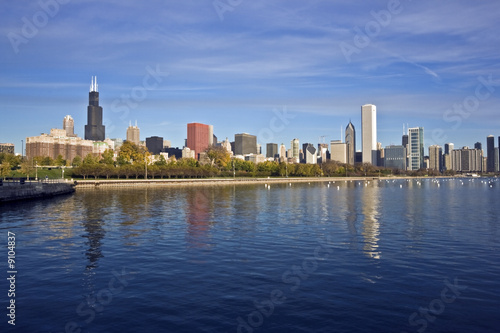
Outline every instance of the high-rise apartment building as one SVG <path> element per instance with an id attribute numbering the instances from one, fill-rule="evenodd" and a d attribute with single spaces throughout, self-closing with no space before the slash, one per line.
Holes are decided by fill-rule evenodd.
<path id="1" fill-rule="evenodd" d="M 187 126 L 187 135 L 186 146 L 195 152 L 196 159 L 199 159 L 200 154 L 206 150 L 210 145 L 213 140 L 213 126 L 199 123 L 188 123 Z"/>
<path id="2" fill-rule="evenodd" d="M 76 136 L 74 133 L 74 122 L 73 118 L 69 115 L 66 115 L 63 120 L 63 128 L 66 132 L 66 134 L 68 137 L 72 137 Z"/>
<path id="3" fill-rule="evenodd" d="M 98 90 L 97 79 L 93 77 L 90 88 L 89 97 L 89 104 L 87 110 L 87 125 L 85 125 L 85 140 L 104 141 L 105 137 L 105 127 L 103 124 L 103 109 L 99 105 L 99 94 Z"/>
<path id="4" fill-rule="evenodd" d="M 137 121 L 133 127 L 131 123 L 127 129 L 126 136 L 126 140 L 135 144 L 138 145 L 140 144 L 140 130 L 138 126 L 137 125 Z"/>
<path id="5" fill-rule="evenodd" d="M 346 128 L 345 133 L 346 155 L 346 162 L 351 165 L 355 164 L 356 143 L 355 136 L 355 129 L 354 125 L 350 121 Z"/>
<path id="6" fill-rule="evenodd" d="M 444 152 L 445 156 L 447 153 L 448 155 L 452 153 L 451 152 L 454 148 L 454 143 L 446 143 L 444 146 L 445 150 L 444 148 Z"/>
<path id="7" fill-rule="evenodd" d="M 295 162 L 298 162 L 300 159 L 300 146 L 299 139 L 295 138 L 296 139 L 291 140 L 291 144 L 292 156 L 287 156 L 293 158 Z"/>
<path id="8" fill-rule="evenodd" d="M 15 150 L 14 149 L 14 144 L 10 143 L 0 143 L 0 153 L 3 153 L 14 154 Z"/>
<path id="9" fill-rule="evenodd" d="M 279 155 L 280 159 L 283 159 L 287 157 L 287 153 L 286 146 L 282 143 L 280 146 Z"/>
<path id="10" fill-rule="evenodd" d="M 487 172 L 495 172 L 495 143 L 495 139 L 493 135 L 489 135 L 487 138 Z"/>
<path id="11" fill-rule="evenodd" d="M 443 168 L 442 161 L 442 149 L 440 146 L 436 145 L 431 145 L 429 148 L 429 169 L 435 170 L 441 172 Z"/>
<path id="12" fill-rule="evenodd" d="M 77 156 L 83 158 L 92 153 L 99 153 L 100 149 L 99 142 L 94 142 L 90 140 L 83 140 L 77 136 L 70 137 L 66 135 L 66 130 L 62 129 L 51 129 L 50 134 L 43 134 L 39 136 L 26 138 L 26 157 L 31 158 L 40 156 L 43 157 L 50 157 L 55 160 L 59 154 L 65 159 L 71 161 Z M 109 147 L 109 145 L 103 142 L 100 142 L 105 149 Z"/>
<path id="13" fill-rule="evenodd" d="M 361 107 L 362 133 L 362 163 L 369 163 L 373 165 L 377 165 L 377 131 L 376 110 L 376 106 L 371 104 L 366 104 Z"/>
<path id="14" fill-rule="evenodd" d="M 408 165 L 408 170 L 418 170 L 424 167 L 424 131 L 423 127 L 419 127 L 415 128 L 409 128 L 408 131 L 409 140 L 408 149 L 409 158 Z"/>
<path id="15" fill-rule="evenodd" d="M 452 150 L 451 155 L 452 169 L 456 171 L 463 172 L 482 172 L 483 152 L 479 149 L 469 149 L 469 147 L 464 147 L 461 149 L 456 149 Z"/>
<path id="16" fill-rule="evenodd" d="M 235 155 L 237 155 L 258 154 L 257 145 L 257 137 L 253 135 L 251 135 L 247 133 L 242 133 L 240 134 L 236 134 L 235 137 Z"/>

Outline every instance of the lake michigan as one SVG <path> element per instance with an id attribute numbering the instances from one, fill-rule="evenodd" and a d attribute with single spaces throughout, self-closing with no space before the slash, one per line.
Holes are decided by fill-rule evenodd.
<path id="1" fill-rule="evenodd" d="M 0 225 L 3 240 L 1 316 L 0 332 L 337 332 L 499 332 L 500 325 L 500 181 L 485 178 L 463 179 L 384 180 L 296 183 L 186 187 L 157 187 L 78 189 L 75 194 L 43 200 L 0 205 Z M 16 245 L 15 326 L 8 324 L 7 232 L 15 233 Z"/>

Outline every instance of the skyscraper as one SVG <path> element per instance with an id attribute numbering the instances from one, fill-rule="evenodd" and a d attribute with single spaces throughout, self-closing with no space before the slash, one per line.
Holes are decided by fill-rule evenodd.
<path id="1" fill-rule="evenodd" d="M 408 136 L 407 134 L 403 134 L 402 137 L 402 146 L 406 148 L 408 144 Z"/>
<path id="2" fill-rule="evenodd" d="M 195 155 L 198 160 L 199 154 L 203 152 L 210 146 L 210 142 L 213 142 L 213 127 L 209 127 L 212 125 L 208 125 L 199 123 L 188 123 L 187 126 L 187 135 L 186 146 L 195 151 Z"/>
<path id="3" fill-rule="evenodd" d="M 146 138 L 146 146 L 149 152 L 154 155 L 158 155 L 163 149 L 163 137 L 154 136 Z"/>
<path id="4" fill-rule="evenodd" d="M 317 151 L 313 144 L 309 143 L 308 143 L 303 144 L 304 163 L 309 164 L 317 164 Z"/>
<path id="5" fill-rule="evenodd" d="M 292 156 L 287 156 L 294 158 L 295 162 L 297 163 L 300 159 L 300 154 L 299 139 L 298 139 L 294 138 L 296 139 L 291 140 L 291 144 Z"/>
<path id="6" fill-rule="evenodd" d="M 495 170 L 495 148 L 494 143 L 495 145 L 495 139 L 493 135 L 489 135 L 487 138 L 487 172 L 494 172 Z"/>
<path id="7" fill-rule="evenodd" d="M 267 143 L 266 148 L 266 157 L 269 158 L 274 158 L 276 154 L 277 155 L 279 154 L 278 151 L 278 145 L 274 143 Z"/>
<path id="8" fill-rule="evenodd" d="M 66 136 L 71 137 L 75 137 L 74 130 L 74 122 L 73 118 L 69 115 L 66 115 L 63 120 L 63 128 L 66 132 Z"/>
<path id="9" fill-rule="evenodd" d="M 346 128 L 345 133 L 346 155 L 346 160 L 348 164 L 353 165 L 355 164 L 356 142 L 355 137 L 355 130 L 354 126 L 350 121 Z"/>
<path id="10" fill-rule="evenodd" d="M 442 171 L 442 149 L 440 146 L 436 145 L 431 145 L 429 148 L 429 163 L 430 161 L 429 169 L 430 169 L 438 171 Z"/>
<path id="11" fill-rule="evenodd" d="M 454 143 L 446 143 L 444 147 L 445 147 L 445 149 L 444 154 L 446 155 L 450 155 L 452 150 L 454 149 Z"/>
<path id="12" fill-rule="evenodd" d="M 362 163 L 369 163 L 373 165 L 377 165 L 377 133 L 376 110 L 376 106 L 371 104 L 366 104 L 361 107 L 362 133 Z"/>
<path id="13" fill-rule="evenodd" d="M 406 147 L 402 146 L 393 145 L 389 146 L 386 146 L 384 150 L 385 154 L 384 159 L 384 166 L 387 168 L 393 168 L 402 170 L 406 170 L 406 164 L 407 158 Z"/>
<path id="14" fill-rule="evenodd" d="M 284 158 L 283 159 L 287 157 L 286 155 L 287 151 L 285 145 L 282 143 L 280 147 L 279 154 L 280 159 Z"/>
<path id="15" fill-rule="evenodd" d="M 347 159 L 348 152 L 347 151 L 347 143 L 342 143 L 341 140 L 331 140 L 330 145 L 330 159 L 333 161 L 337 161 L 341 163 L 346 163 Z"/>
<path id="16" fill-rule="evenodd" d="M 235 134 L 235 155 L 239 155 L 258 154 L 257 141 L 257 137 L 253 135 L 251 135 L 247 133 L 242 133 L 238 134 Z"/>
<path id="17" fill-rule="evenodd" d="M 126 136 L 126 140 L 135 144 L 138 145 L 140 144 L 140 130 L 137 125 L 137 121 L 134 127 L 131 123 L 127 129 Z"/>
<path id="18" fill-rule="evenodd" d="M 424 168 L 424 130 L 422 126 L 417 128 L 408 128 L 409 144 L 409 157 L 408 170 L 419 170 L 420 168 Z"/>
<path id="19" fill-rule="evenodd" d="M 85 125 L 85 140 L 102 141 L 105 139 L 105 126 L 102 124 L 103 120 L 103 109 L 99 105 L 99 95 L 97 81 L 96 77 L 92 77 L 89 95 L 89 105 L 87 109 L 87 125 Z"/>

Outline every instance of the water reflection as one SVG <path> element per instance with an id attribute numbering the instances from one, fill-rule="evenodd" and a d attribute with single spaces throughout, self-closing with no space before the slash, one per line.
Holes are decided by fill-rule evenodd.
<path id="1" fill-rule="evenodd" d="M 363 229 L 362 234 L 364 238 L 364 243 L 363 252 L 369 257 L 375 259 L 380 259 L 381 252 L 378 250 L 379 246 L 379 240 L 380 230 L 379 232 L 380 225 L 378 220 L 380 200 L 379 196 L 380 189 L 377 182 L 373 182 L 363 189 L 361 198 L 363 207 L 363 213 L 364 217 L 363 222 Z"/>
<path id="2" fill-rule="evenodd" d="M 213 197 L 214 191 L 206 188 L 200 188 L 198 189 L 192 189 L 188 190 L 185 197 L 186 203 L 186 218 L 187 226 L 186 241 L 190 247 L 199 248 L 207 248 L 211 247 L 210 236 L 210 230 L 212 218 L 211 214 L 213 207 L 214 199 Z"/>
<path id="3" fill-rule="evenodd" d="M 104 229 L 104 219 L 106 215 L 105 207 L 109 207 L 111 201 L 109 196 L 94 196 L 92 192 L 87 192 L 82 196 L 83 210 L 83 217 L 82 222 L 85 232 L 82 237 L 86 238 L 85 244 L 88 248 L 85 252 L 88 262 L 86 269 L 91 270 L 97 268 L 99 258 L 103 257 L 101 246 L 106 233 Z"/>

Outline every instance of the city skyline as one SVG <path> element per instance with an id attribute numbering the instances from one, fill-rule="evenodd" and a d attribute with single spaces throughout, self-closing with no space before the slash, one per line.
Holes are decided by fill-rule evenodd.
<path id="1" fill-rule="evenodd" d="M 262 146 L 268 143 L 286 143 L 297 136 L 301 142 L 317 143 L 323 135 L 327 141 L 343 139 L 341 130 L 351 121 L 356 129 L 362 129 L 358 106 L 370 103 L 377 106 L 378 141 L 384 146 L 400 144 L 402 124 L 425 128 L 425 151 L 431 146 L 454 142 L 456 147 L 471 146 L 478 140 L 486 146 L 486 135 L 500 135 L 500 119 L 496 116 L 499 100 L 498 45 L 496 13 L 500 7 L 497 3 L 461 3 L 445 1 L 438 4 L 401 2 L 399 6 L 389 6 L 392 1 L 373 2 L 368 7 L 364 2 L 306 4 L 298 1 L 242 2 L 225 12 L 217 11 L 211 2 L 153 3 L 146 7 L 132 2 L 70 3 L 49 0 L 25 5 L 6 3 L 1 5 L 7 14 L 0 28 L 2 32 L 0 61 L 5 65 L 0 84 L 1 114 L 9 117 L 0 126 L 0 142 L 14 142 L 17 154 L 21 152 L 21 141 L 59 126 L 60 119 L 67 115 L 74 117 L 74 133 L 83 138 L 86 119 L 88 78 L 99 75 L 100 104 L 103 108 L 107 138 L 124 138 L 129 121 L 140 120 L 142 138 L 160 136 L 172 141 L 172 146 L 183 146 L 186 124 L 196 122 L 214 125 L 216 135 L 221 139 L 245 132 L 255 135 Z M 361 150 L 361 131 L 357 131 L 356 150 Z"/>

